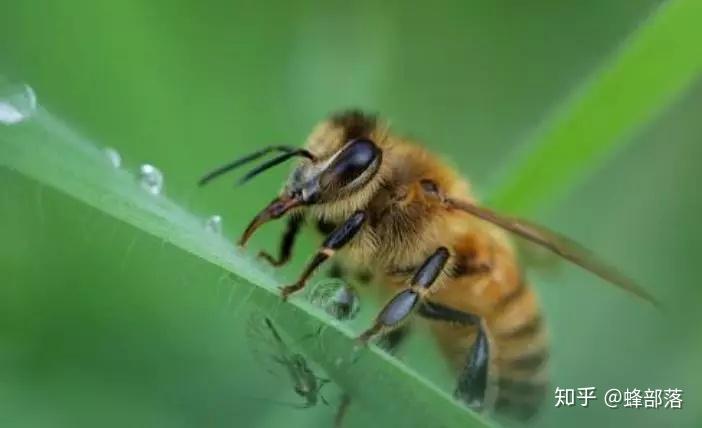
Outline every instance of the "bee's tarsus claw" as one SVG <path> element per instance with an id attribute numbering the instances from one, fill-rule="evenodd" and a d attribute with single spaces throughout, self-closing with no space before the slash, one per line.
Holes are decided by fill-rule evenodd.
<path id="1" fill-rule="evenodd" d="M 357 337 L 356 341 L 362 346 L 367 346 L 372 337 L 379 333 L 380 327 L 379 325 L 374 325 L 374 326 L 370 328 L 365 331 L 359 336 Z"/>
<path id="2" fill-rule="evenodd" d="M 260 251 L 257 256 L 258 259 L 262 259 L 269 263 L 271 265 L 275 267 L 278 267 L 282 265 L 282 263 L 274 258 L 273 256 L 268 253 L 264 251 Z"/>
<path id="3" fill-rule="evenodd" d="M 281 297 L 283 301 L 287 301 L 288 297 L 295 292 L 301 288 L 296 284 L 292 285 L 286 286 L 280 288 L 281 292 Z"/>

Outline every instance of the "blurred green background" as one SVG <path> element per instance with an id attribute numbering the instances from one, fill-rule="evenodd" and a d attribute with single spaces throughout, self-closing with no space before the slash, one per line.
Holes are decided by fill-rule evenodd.
<path id="1" fill-rule="evenodd" d="M 31 84 L 44 106 L 96 145 L 116 147 L 131 170 L 147 161 L 165 171 L 167 195 L 199 216 L 221 213 L 227 235 L 234 238 L 281 184 L 285 168 L 257 178 L 255 184 L 234 190 L 226 179 L 204 190 L 194 184 L 203 171 L 262 145 L 272 143 L 300 144 L 315 123 L 334 110 L 354 106 L 383 114 L 399 132 L 418 138 L 449 159 L 481 189 L 488 185 L 495 170 L 542 120 L 609 56 L 661 2 L 652 0 L 532 1 L 488 1 L 273 3 L 209 1 L 23 1 L 3 4 L 0 14 L 0 74 Z M 245 330 L 244 296 L 236 294 L 216 269 L 58 193 L 3 169 L 0 181 L 0 426 L 330 426 L 334 406 L 298 411 L 272 402 L 296 400 L 285 377 L 270 376 L 251 356 Z M 553 210 L 539 212 L 539 220 L 582 241 L 616 263 L 659 296 L 668 309 L 661 315 L 579 271 L 567 267 L 553 275 L 533 275 L 552 328 L 554 387 L 596 386 L 600 396 L 607 388 L 683 388 L 684 410 L 607 409 L 599 399 L 589 408 L 547 408 L 537 426 L 700 426 L 701 368 L 699 257 L 702 238 L 699 161 L 702 157 L 702 85 L 697 84 L 637 135 L 633 144 Z M 255 237 L 252 248 L 275 248 L 281 225 L 267 227 Z M 296 273 L 316 240 L 305 238 L 288 273 Z M 432 374 L 441 361 L 409 355 Z M 351 412 L 348 426 L 358 425 L 364 416 Z M 332 387 L 329 401 L 339 400 Z"/>

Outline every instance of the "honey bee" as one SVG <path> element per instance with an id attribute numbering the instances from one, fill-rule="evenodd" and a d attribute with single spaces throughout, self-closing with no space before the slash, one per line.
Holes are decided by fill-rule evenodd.
<path id="1" fill-rule="evenodd" d="M 295 239 L 305 219 L 314 221 L 326 238 L 297 281 L 281 289 L 283 299 L 302 289 L 311 275 L 327 260 L 334 257 L 334 270 L 341 275 L 363 276 L 383 289 L 388 299 L 372 326 L 359 337 L 364 343 L 377 336 L 388 337 L 387 348 L 393 351 L 407 334 L 407 320 L 414 315 L 427 319 L 441 349 L 456 373 L 455 396 L 476 410 L 490 410 L 524 420 L 534 416 L 547 394 L 548 334 L 535 292 L 525 278 L 507 231 L 540 246 L 655 305 L 655 299 L 641 287 L 571 240 L 525 220 L 501 215 L 476 203 L 467 181 L 445 163 L 417 143 L 391 133 L 386 123 L 361 111 L 345 111 L 317 125 L 302 148 L 271 146 L 218 168 L 201 179 L 200 184 L 273 152 L 282 153 L 245 174 L 241 183 L 293 157 L 301 158 L 279 195 L 251 221 L 238 243 L 244 246 L 255 231 L 266 222 L 289 215 L 277 258 L 263 251 L 260 256 L 277 267 L 289 261 Z"/>

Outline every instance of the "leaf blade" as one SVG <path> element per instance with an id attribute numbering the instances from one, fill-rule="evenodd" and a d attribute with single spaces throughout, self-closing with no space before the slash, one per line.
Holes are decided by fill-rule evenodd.
<path id="1" fill-rule="evenodd" d="M 285 304 L 281 304 L 278 288 L 281 284 L 274 276 L 261 269 L 254 259 L 221 237 L 204 232 L 201 221 L 166 198 L 153 196 L 139 187 L 135 177 L 122 170 L 115 170 L 101 150 L 66 128 L 49 113 L 40 107 L 32 120 L 0 130 L 0 165 L 59 191 L 161 240 L 221 268 L 237 277 L 236 286 L 252 287 L 250 302 L 265 310 L 275 308 L 271 316 L 279 326 L 292 336 L 302 336 L 323 326 L 325 347 L 300 344 L 307 357 L 322 367 L 340 386 L 365 407 L 380 413 L 390 411 L 383 403 L 387 396 L 400 396 L 417 410 L 411 414 L 389 415 L 400 423 L 421 421 L 448 427 L 491 427 L 493 423 L 469 410 L 433 384 L 376 347 L 357 350 L 353 332 L 343 324 L 329 318 L 324 312 L 302 299 L 296 298 Z M 339 358 L 348 362 L 339 366 Z"/>
<path id="2" fill-rule="evenodd" d="M 702 6 L 694 0 L 677 0 L 667 2 L 634 32 L 601 70 L 597 72 L 575 93 L 556 109 L 554 113 L 506 164 L 496 179 L 488 198 L 489 205 L 510 212 L 531 213 L 555 202 L 616 153 L 624 149 L 638 130 L 676 99 L 697 79 L 702 69 L 702 30 L 698 23 L 702 21 Z"/>

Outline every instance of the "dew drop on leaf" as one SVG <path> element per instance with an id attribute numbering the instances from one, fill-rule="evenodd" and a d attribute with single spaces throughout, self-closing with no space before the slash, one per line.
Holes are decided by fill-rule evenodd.
<path id="1" fill-rule="evenodd" d="M 154 166 L 149 164 L 142 164 L 139 169 L 139 182 L 143 188 L 152 194 L 159 195 L 162 191 L 164 183 L 164 178 L 162 172 Z"/>
<path id="2" fill-rule="evenodd" d="M 220 234 L 222 233 L 222 217 L 219 215 L 212 215 L 206 219 L 205 224 L 205 229 L 211 233 Z"/>
<path id="3" fill-rule="evenodd" d="M 309 300 L 314 304 L 324 309 L 330 315 L 339 320 L 346 320 L 353 319 L 357 314 L 360 308 L 359 298 L 355 290 L 342 280 L 335 278 L 320 281 L 313 286 L 309 295 Z"/>
<path id="4" fill-rule="evenodd" d="M 117 169 L 121 167 L 122 161 L 120 154 L 113 148 L 108 147 L 104 149 L 105 157 L 106 155 L 107 159 L 112 166 Z"/>
<path id="5" fill-rule="evenodd" d="M 36 111 L 37 107 L 36 95 L 33 89 L 29 85 L 25 84 L 12 83 L 0 75 L 0 123 L 7 125 L 12 125 L 20 123 L 32 117 Z"/>

